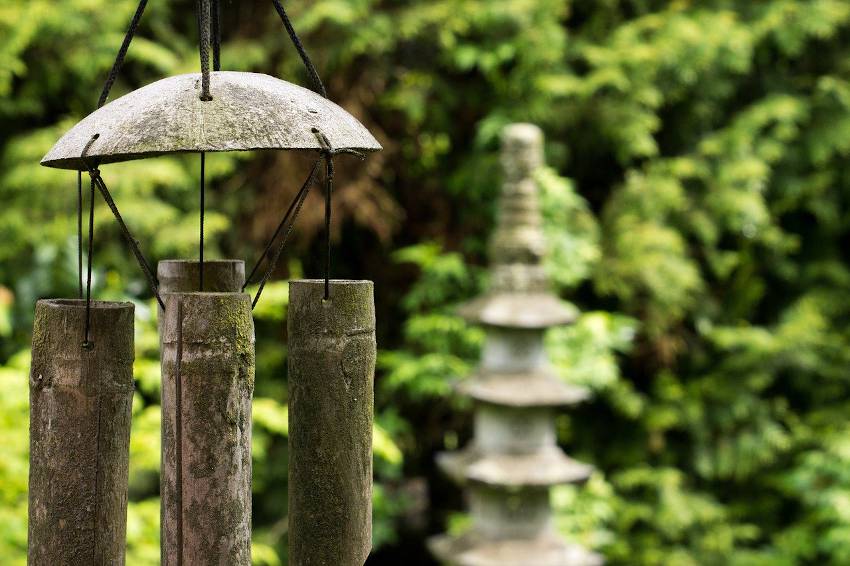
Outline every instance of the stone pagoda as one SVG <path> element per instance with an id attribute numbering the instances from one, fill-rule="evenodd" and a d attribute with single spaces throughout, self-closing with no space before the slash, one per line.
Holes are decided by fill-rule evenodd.
<path id="1" fill-rule="evenodd" d="M 572 460 L 556 445 L 555 412 L 558 407 L 575 404 L 587 398 L 587 391 L 563 382 L 551 368 L 543 344 L 547 328 L 572 322 L 575 312 L 552 293 L 542 263 L 545 245 L 535 172 L 543 165 L 543 135 L 539 128 L 530 124 L 508 125 L 503 134 L 501 159 L 505 178 L 499 205 L 498 222 L 490 247 L 492 278 L 490 292 L 462 307 L 461 314 L 471 322 L 482 325 L 487 333 L 480 366 L 475 375 L 460 383 L 459 391 L 475 400 L 474 439 L 463 451 L 439 454 L 438 465 L 454 481 L 464 486 L 472 520 L 471 529 L 460 537 L 441 535 L 428 541 L 432 553 L 443 563 L 456 566 L 543 566 L 601 565 L 601 557 L 562 539 L 554 530 L 549 490 L 555 485 L 585 481 L 592 472 L 591 466 Z"/>

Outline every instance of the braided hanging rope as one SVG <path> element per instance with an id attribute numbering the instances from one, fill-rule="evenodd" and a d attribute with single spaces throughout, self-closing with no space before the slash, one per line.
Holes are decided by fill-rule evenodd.
<path id="1" fill-rule="evenodd" d="M 147 4 L 147 0 L 140 0 L 139 4 L 126 32 L 124 39 L 105 83 L 98 101 L 98 108 L 102 107 L 107 100 L 112 87 L 123 65 L 128 50 L 137 30 L 138 26 Z"/>
<path id="2" fill-rule="evenodd" d="M 210 42 L 210 22 L 211 18 L 210 9 L 210 0 L 198 0 L 197 4 L 198 8 L 199 46 L 200 59 L 202 79 L 202 92 L 200 97 L 202 101 L 208 101 L 213 100 L 210 91 L 210 58 L 209 54 Z"/>
<path id="3" fill-rule="evenodd" d="M 211 9 L 212 40 L 213 54 L 213 71 L 221 71 L 221 13 L 220 0 L 212 0 Z"/>
<path id="4" fill-rule="evenodd" d="M 314 86 L 314 90 L 323 97 L 327 99 L 327 92 L 322 81 L 293 26 L 284 8 L 279 0 L 272 0 L 278 14 L 292 42 L 304 64 Z"/>
<path id="5" fill-rule="evenodd" d="M 363 154 L 351 149 L 334 150 L 325 135 L 313 129 L 322 144 L 321 158 L 316 161 L 306 181 L 297 194 L 245 283 L 246 287 L 272 249 L 275 240 L 285 231 L 283 239 L 270 260 L 268 269 L 261 280 L 253 305 L 257 304 L 264 287 L 275 268 L 303 204 L 317 176 L 320 162 L 325 161 L 325 298 L 329 297 L 331 262 L 331 220 L 335 170 L 333 157 L 338 153 L 350 153 L 363 158 Z M 212 48 L 212 71 L 219 71 L 221 67 L 221 9 L 220 0 L 196 0 L 199 35 L 199 52 L 201 67 L 201 99 L 205 101 L 213 100 L 210 90 L 210 48 Z M 99 136 L 95 135 L 88 143 L 83 153 L 83 162 L 91 177 L 91 194 L 97 187 L 116 219 L 160 306 L 165 307 L 158 291 L 158 284 L 152 269 L 123 220 L 98 169 L 87 162 L 85 156 L 92 143 Z M 98 103 L 99 108 L 105 103 L 120 71 L 147 4 L 147 0 L 140 0 L 105 84 Z M 327 99 L 327 92 L 289 17 L 280 0 L 271 0 L 289 36 L 305 67 L 316 92 Z M 205 154 L 201 152 L 200 203 L 200 289 L 204 287 L 204 226 L 205 204 Z M 82 171 L 78 171 L 78 260 L 80 295 L 82 291 Z M 90 302 L 90 287 L 91 281 L 89 277 L 86 303 Z M 90 208 L 90 224 L 93 216 L 93 202 Z M 90 249 L 92 235 L 90 230 Z"/>

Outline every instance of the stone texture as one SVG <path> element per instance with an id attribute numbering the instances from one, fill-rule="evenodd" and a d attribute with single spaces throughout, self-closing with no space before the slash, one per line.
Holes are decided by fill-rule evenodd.
<path id="1" fill-rule="evenodd" d="M 30 407 L 29 543 L 28 562 L 31 566 L 124 565 L 130 425 L 133 392 L 134 328 L 134 308 L 133 303 L 91 302 L 91 347 L 83 348 L 85 317 L 85 300 L 41 300 L 36 304 L 30 382 Z"/>
<path id="2" fill-rule="evenodd" d="M 288 321 L 289 353 L 289 555 L 291 566 L 362 566 L 371 550 L 373 383 L 376 356 L 375 317 L 372 281 L 331 281 L 329 300 L 324 300 L 324 280 L 291 281 Z"/>
<path id="3" fill-rule="evenodd" d="M 162 336 L 162 384 L 163 443 L 161 492 L 162 504 L 162 566 L 247 566 L 251 564 L 251 407 L 255 370 L 254 333 L 250 296 L 238 293 L 171 293 L 164 296 L 166 305 Z"/>
<path id="4" fill-rule="evenodd" d="M 58 168 L 86 170 L 79 156 L 94 134 L 100 135 L 87 153 L 94 163 L 112 163 L 178 152 L 207 152 L 270 149 L 322 150 L 313 129 L 317 128 L 326 136 L 334 149 L 350 149 L 367 152 L 380 150 L 381 146 L 362 124 L 336 104 L 307 89 L 267 75 L 243 72 L 221 71 L 211 73 L 211 101 L 201 101 L 200 73 L 180 75 L 160 80 L 121 97 L 92 113 L 77 124 L 60 139 L 42 160 L 42 165 Z"/>

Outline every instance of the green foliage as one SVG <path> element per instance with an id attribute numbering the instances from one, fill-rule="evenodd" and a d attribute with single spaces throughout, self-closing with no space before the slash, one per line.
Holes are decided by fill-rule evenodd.
<path id="1" fill-rule="evenodd" d="M 23 352 L 8 361 L 6 365 L 0 369 L 0 405 L 3 409 L 0 413 L 0 440 L 4 449 L 4 457 L 0 459 L 0 517 L 5 526 L 0 533 L 0 554 L 12 558 L 15 564 L 26 564 L 27 532 L 26 522 L 27 504 L 26 494 L 28 471 L 29 443 L 28 436 L 22 433 L 29 418 L 28 372 L 29 366 L 29 353 Z"/>
<path id="2" fill-rule="evenodd" d="M 358 169 L 344 165 L 336 195 L 339 276 L 375 278 L 381 346 L 376 392 L 375 560 L 394 549 L 426 510 L 416 485 L 440 486 L 432 464 L 435 451 L 459 446 L 470 436 L 469 406 L 452 394 L 451 381 L 472 372 L 483 335 L 456 316 L 452 307 L 485 289 L 484 252 L 500 184 L 496 151 L 499 132 L 510 121 L 534 121 L 546 129 L 549 167 L 538 176 L 550 249 L 547 267 L 556 289 L 585 311 L 573 326 L 552 330 L 546 341 L 561 376 L 591 389 L 595 399 L 558 420 L 559 439 L 571 453 L 599 468 L 586 487 L 559 487 L 553 496 L 559 529 L 619 564 L 842 564 L 850 561 L 850 402 L 850 261 L 848 257 L 850 122 L 850 4 L 840 0 L 575 1 L 545 0 L 294 0 L 287 5 L 334 97 L 374 129 L 386 149 Z M 0 1 L 0 426 L 0 554 L 8 564 L 23 563 L 26 543 L 27 365 L 33 302 L 41 296 L 76 296 L 76 174 L 39 168 L 38 161 L 62 131 L 90 112 L 136 2 L 129 0 Z M 111 216 L 98 197 L 95 217 L 94 296 L 136 301 L 138 321 L 127 563 L 156 564 L 158 559 L 159 366 L 154 304 Z M 254 438 L 254 553 L 257 564 L 286 564 L 286 351 L 283 343 L 288 287 L 278 280 L 267 286 L 257 311 L 257 387 Z M 207 255 L 253 259 L 285 206 L 295 161 L 265 155 L 215 154 L 208 157 Z M 104 176 L 131 228 L 152 260 L 197 255 L 197 157 L 181 156 L 104 167 Z M 197 70 L 193 20 L 186 3 L 151 3 L 112 98 L 164 75 Z M 306 83 L 300 60 L 287 45 L 272 10 L 226 4 L 224 67 L 272 73 Z M 315 243 L 321 215 L 307 202 L 282 276 L 318 275 Z M 431 527 L 447 518 L 460 529 L 465 521 L 438 488 L 430 502 Z"/>

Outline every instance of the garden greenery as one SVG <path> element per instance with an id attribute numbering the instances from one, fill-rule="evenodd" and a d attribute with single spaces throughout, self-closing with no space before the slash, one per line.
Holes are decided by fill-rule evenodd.
<path id="1" fill-rule="evenodd" d="M 335 204 L 335 275 L 375 279 L 380 353 L 376 386 L 375 563 L 399 563 L 400 557 L 424 556 L 424 534 L 463 527 L 459 494 L 434 470 L 434 453 L 464 444 L 470 435 L 469 404 L 452 394 L 451 383 L 473 369 L 483 335 L 456 317 L 453 306 L 486 288 L 486 245 L 499 189 L 498 138 L 504 124 L 531 120 L 546 130 L 548 168 L 538 172 L 550 249 L 548 265 L 555 288 L 584 312 L 575 324 L 549 333 L 549 350 L 563 378 L 589 386 L 594 399 L 558 418 L 559 438 L 568 452 L 598 469 L 586 486 L 555 489 L 558 529 L 618 564 L 845 564 L 850 562 L 850 122 L 850 4 L 842 0 L 293 0 L 287 4 L 332 96 L 373 130 L 386 149 L 360 165 L 341 162 Z M 35 299 L 76 294 L 76 174 L 40 168 L 37 162 L 64 130 L 91 111 L 136 2 L 129 0 L 1 0 L 0 7 L 0 492 L 0 551 L 4 564 L 25 564 L 29 336 Z M 254 558 L 266 566 L 286 563 L 286 277 L 320 273 L 321 194 L 306 203 L 288 259 L 257 310 L 257 370 L 254 422 Z M 136 393 L 131 448 L 128 564 L 158 564 L 159 369 L 154 304 L 107 209 L 98 202 L 95 226 L 95 296 L 137 302 Z M 303 176 L 305 163 L 287 153 L 209 155 L 208 255 L 253 259 Z M 153 259 L 197 256 L 197 158 L 180 155 L 102 168 L 125 218 Z M 151 3 L 113 97 L 169 74 L 198 71 L 192 1 Z M 264 72 L 308 84 L 269 2 L 225 2 L 223 68 Z"/>

